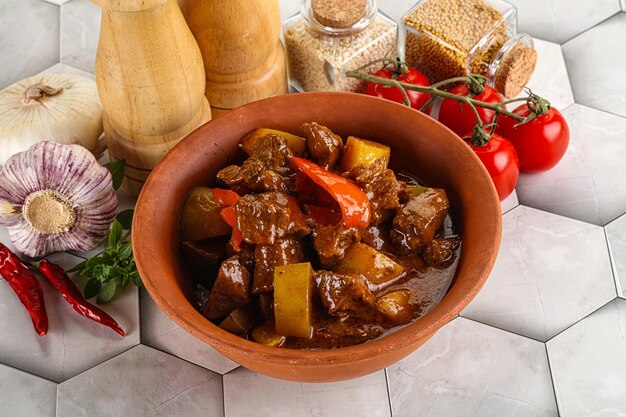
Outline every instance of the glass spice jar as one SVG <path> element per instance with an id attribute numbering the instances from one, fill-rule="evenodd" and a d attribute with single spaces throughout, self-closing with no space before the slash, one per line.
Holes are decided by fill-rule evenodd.
<path id="1" fill-rule="evenodd" d="M 506 1 L 496 0 L 420 0 L 402 19 L 400 53 L 409 65 L 421 71 L 434 83 L 450 78 L 472 74 L 480 74 L 485 76 L 490 84 L 507 97 L 516 97 L 528 81 L 534 70 L 537 58 L 532 39 L 529 35 L 517 32 L 517 9 Z"/>
<path id="2" fill-rule="evenodd" d="M 344 77 L 345 71 L 357 68 L 371 61 L 396 52 L 397 38 L 397 24 L 379 11 L 375 0 L 304 0 L 301 12 L 285 21 L 283 27 L 285 44 L 288 60 L 290 84 L 298 91 L 360 91 L 364 88 L 365 81 Z"/>

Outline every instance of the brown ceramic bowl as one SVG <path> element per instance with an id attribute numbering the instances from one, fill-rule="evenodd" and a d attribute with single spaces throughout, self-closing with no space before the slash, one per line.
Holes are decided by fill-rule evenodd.
<path id="1" fill-rule="evenodd" d="M 399 104 L 372 97 L 348 93 L 304 93 L 271 98 L 246 105 L 200 127 L 169 152 L 151 174 L 142 191 L 137 204 L 133 226 L 133 247 L 137 265 L 146 288 L 159 307 L 181 327 L 234 361 L 252 370 L 282 379 L 306 382 L 336 381 L 359 377 L 387 367 L 413 352 L 460 312 L 476 295 L 487 278 L 496 257 L 501 235 L 501 212 L 499 200 L 487 172 L 472 151 L 459 137 L 430 117 Z M 391 164 L 393 169 L 411 172 L 427 184 L 445 189 L 451 201 L 452 215 L 462 234 L 463 248 L 455 279 L 444 299 L 431 311 L 423 317 L 393 333 L 361 345 L 331 350 L 295 350 L 270 347 L 245 340 L 221 329 L 203 317 L 192 305 L 192 289 L 179 251 L 179 218 L 184 201 L 193 186 L 211 184 L 217 172 L 236 156 L 240 138 L 254 128 L 266 126 L 298 134 L 300 123 L 314 121 L 328 126 L 341 136 L 353 135 L 379 141 L 391 146 Z"/>

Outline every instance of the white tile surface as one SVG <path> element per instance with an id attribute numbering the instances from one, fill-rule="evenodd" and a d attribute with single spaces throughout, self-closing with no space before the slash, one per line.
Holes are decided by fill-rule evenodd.
<path id="1" fill-rule="evenodd" d="M 511 210 L 519 205 L 519 203 L 516 190 L 513 190 L 513 193 L 503 201 L 501 203 L 501 210 L 503 214 Z"/>
<path id="2" fill-rule="evenodd" d="M 320 384 L 301 384 L 276 379 L 257 374 L 242 367 L 223 376 L 224 382 L 224 398 L 225 412 L 226 416 L 249 417 L 307 417 L 311 416 L 320 417 L 348 416 L 353 417 L 389 417 L 390 412 L 384 371 L 350 381 Z"/>
<path id="3" fill-rule="evenodd" d="M 0 365 L 0 411 L 3 416 L 20 417 L 54 417 L 56 408 L 56 384 L 46 380 L 12 368 L 4 365 Z"/>
<path id="4" fill-rule="evenodd" d="M 626 176 L 626 165 L 623 160 L 626 153 L 626 118 L 613 115 L 575 104 L 569 107 L 562 112 L 569 125 L 570 131 L 570 141 L 568 151 L 558 165 L 549 171 L 538 174 L 521 174 L 518 182 L 517 191 L 520 203 L 591 223 L 603 225 L 626 212 L 626 188 L 623 183 Z"/>
<path id="5" fill-rule="evenodd" d="M 612 261 L 618 294 L 621 297 L 626 298 L 626 216 L 623 216 L 608 224 L 605 229 Z"/>
<path id="6" fill-rule="evenodd" d="M 221 417 L 223 413 L 221 382 L 219 375 L 148 347 L 140 345 L 60 385 L 58 389 L 58 417 L 94 416 L 103 417 L 150 417 L 154 416 Z"/>
<path id="7" fill-rule="evenodd" d="M 61 40 L 60 61 L 86 71 L 94 73 L 95 60 L 100 28 L 100 19 L 101 13 L 100 8 L 88 0 L 73 0 L 61 6 Z"/>
<path id="8" fill-rule="evenodd" d="M 83 76 L 88 78 L 95 79 L 95 75 L 93 73 L 85 71 L 67 64 L 58 63 L 50 67 L 39 73 L 39 75 L 47 74 L 52 73 L 65 73 Z"/>
<path id="9" fill-rule="evenodd" d="M 548 100 L 557 109 L 562 110 L 574 103 L 574 99 L 571 86 L 569 80 L 565 63 L 560 45 L 550 42 L 535 38 L 533 43 L 538 54 L 537 64 L 534 72 L 527 85 L 532 91 Z"/>
<path id="10" fill-rule="evenodd" d="M 620 11 L 619 0 L 508 0 L 518 8 L 519 23 L 518 27 L 520 31 L 525 32 L 537 37 L 555 42 L 562 43 L 599 23 L 605 19 Z"/>
<path id="11" fill-rule="evenodd" d="M 615 16 L 563 45 L 563 51 L 577 104 L 578 103 L 624 116 L 626 116 L 626 79 L 623 75 L 626 64 L 626 13 L 621 13 Z"/>
<path id="12" fill-rule="evenodd" d="M 547 348 L 552 372 L 556 387 L 556 393 L 560 411 L 564 417 L 623 417 L 626 409 L 626 361 L 626 300 L 617 299 L 547 343 Z"/>
<path id="13" fill-rule="evenodd" d="M 118 294 L 115 299 L 108 304 L 100 307 L 116 319 L 128 335 L 123 338 L 109 328 L 96 323 L 81 316 L 66 302 L 52 285 L 43 277 L 39 277 L 44 293 L 45 304 L 49 320 L 49 330 L 47 336 L 39 337 L 34 331 L 31 320 L 23 306 L 6 282 L 0 280 L 0 335 L 10 335 L 10 337 L 0 337 L 0 362 L 55 381 L 62 381 L 72 377 L 118 354 L 139 343 L 139 311 L 137 290 L 130 287 Z M 69 254 L 58 254 L 50 257 L 51 261 L 67 268 L 82 260 Z"/>
<path id="14" fill-rule="evenodd" d="M 39 0 L 1 0 L 0 5 L 0 90 L 14 82 L 38 72 L 58 62 L 59 54 L 59 7 Z"/>
<path id="15" fill-rule="evenodd" d="M 228 372 L 238 367 L 236 363 L 228 359 L 207 344 L 201 341 L 182 329 L 161 311 L 145 290 L 141 290 L 141 311 L 142 343 L 174 355 L 190 362 L 221 374 Z"/>
<path id="16" fill-rule="evenodd" d="M 557 413 L 544 344 L 462 318 L 457 318 L 443 328 L 429 341 L 414 353 L 388 369 L 389 386 L 394 417 L 442 417 L 446 416 L 475 417 L 556 417 Z"/>
<path id="17" fill-rule="evenodd" d="M 599 227 L 526 207 L 520 206 L 503 216 L 503 237 L 498 258 L 490 277 L 478 295 L 461 314 L 465 317 L 541 341 L 549 339 L 606 303 L 615 297 L 615 287 L 603 229 Z"/>

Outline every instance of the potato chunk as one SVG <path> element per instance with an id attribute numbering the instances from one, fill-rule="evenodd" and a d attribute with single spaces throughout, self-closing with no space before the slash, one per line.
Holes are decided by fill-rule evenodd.
<path id="1" fill-rule="evenodd" d="M 280 347 L 286 341 L 286 337 L 282 335 L 277 334 L 275 330 L 275 325 L 273 321 L 268 321 L 254 328 L 251 333 L 251 337 L 255 342 L 263 344 L 267 346 Z"/>
<path id="2" fill-rule="evenodd" d="M 276 328 L 276 332 L 285 336 L 292 336 L 304 338 L 310 338 L 312 326 L 312 310 L 313 272 L 310 262 L 274 267 L 274 309 Z"/>
<path id="3" fill-rule="evenodd" d="M 371 163 L 380 158 L 384 158 L 383 169 L 387 168 L 390 157 L 390 148 L 386 145 L 359 138 L 353 136 L 349 136 L 343 151 L 343 156 L 341 164 L 342 169 L 347 172 L 351 170 L 355 167 L 362 164 L 366 165 Z"/>
<path id="4" fill-rule="evenodd" d="M 241 307 L 231 313 L 220 323 L 219 327 L 231 333 L 238 335 L 246 333 L 252 326 L 258 322 L 258 313 L 255 307 L 251 304 L 250 304 L 243 307 Z"/>
<path id="5" fill-rule="evenodd" d="M 212 189 L 205 187 L 194 187 L 183 207 L 181 218 L 181 240 L 194 241 L 212 238 L 227 235 L 231 233 L 231 227 L 223 221 L 220 215 L 220 205 L 214 199 Z"/>
<path id="6" fill-rule="evenodd" d="M 381 252 L 363 243 L 355 243 L 346 250 L 344 258 L 338 263 L 335 269 L 338 272 L 357 272 L 363 275 L 371 284 L 378 285 L 382 284 L 400 276 L 404 272 L 404 268 L 399 264 Z"/>
<path id="7" fill-rule="evenodd" d="M 297 156 L 302 156 L 306 149 L 306 141 L 304 138 L 285 132 L 273 129 L 263 128 L 257 128 L 249 133 L 242 139 L 241 144 L 242 149 L 249 155 L 251 154 L 251 150 L 259 139 L 264 136 L 272 134 L 281 136 L 285 138 L 287 142 L 287 147 Z"/>
<path id="8" fill-rule="evenodd" d="M 418 306 L 413 302 L 410 290 L 397 290 L 384 295 L 377 300 L 376 307 L 385 317 L 388 320 L 395 325 L 407 324 L 414 319 L 418 312 Z"/>

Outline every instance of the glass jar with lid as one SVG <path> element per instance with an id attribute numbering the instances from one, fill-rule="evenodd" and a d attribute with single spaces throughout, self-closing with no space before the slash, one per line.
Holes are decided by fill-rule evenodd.
<path id="1" fill-rule="evenodd" d="M 434 83 L 449 78 L 467 75 L 471 73 L 484 75 L 490 84 L 507 97 L 513 97 L 519 94 L 531 76 L 536 63 L 537 56 L 532 39 L 529 35 L 517 32 L 517 9 L 508 2 L 500 0 L 420 0 L 402 19 L 400 52 L 409 65 L 421 71 Z"/>
<path id="2" fill-rule="evenodd" d="M 289 77 L 292 87 L 298 91 L 360 91 L 365 83 L 361 80 L 344 77 L 345 71 L 356 68 L 388 54 L 395 54 L 397 41 L 397 24 L 377 10 L 376 0 L 305 0 L 299 13 L 285 21 L 283 27 L 289 70 Z"/>

